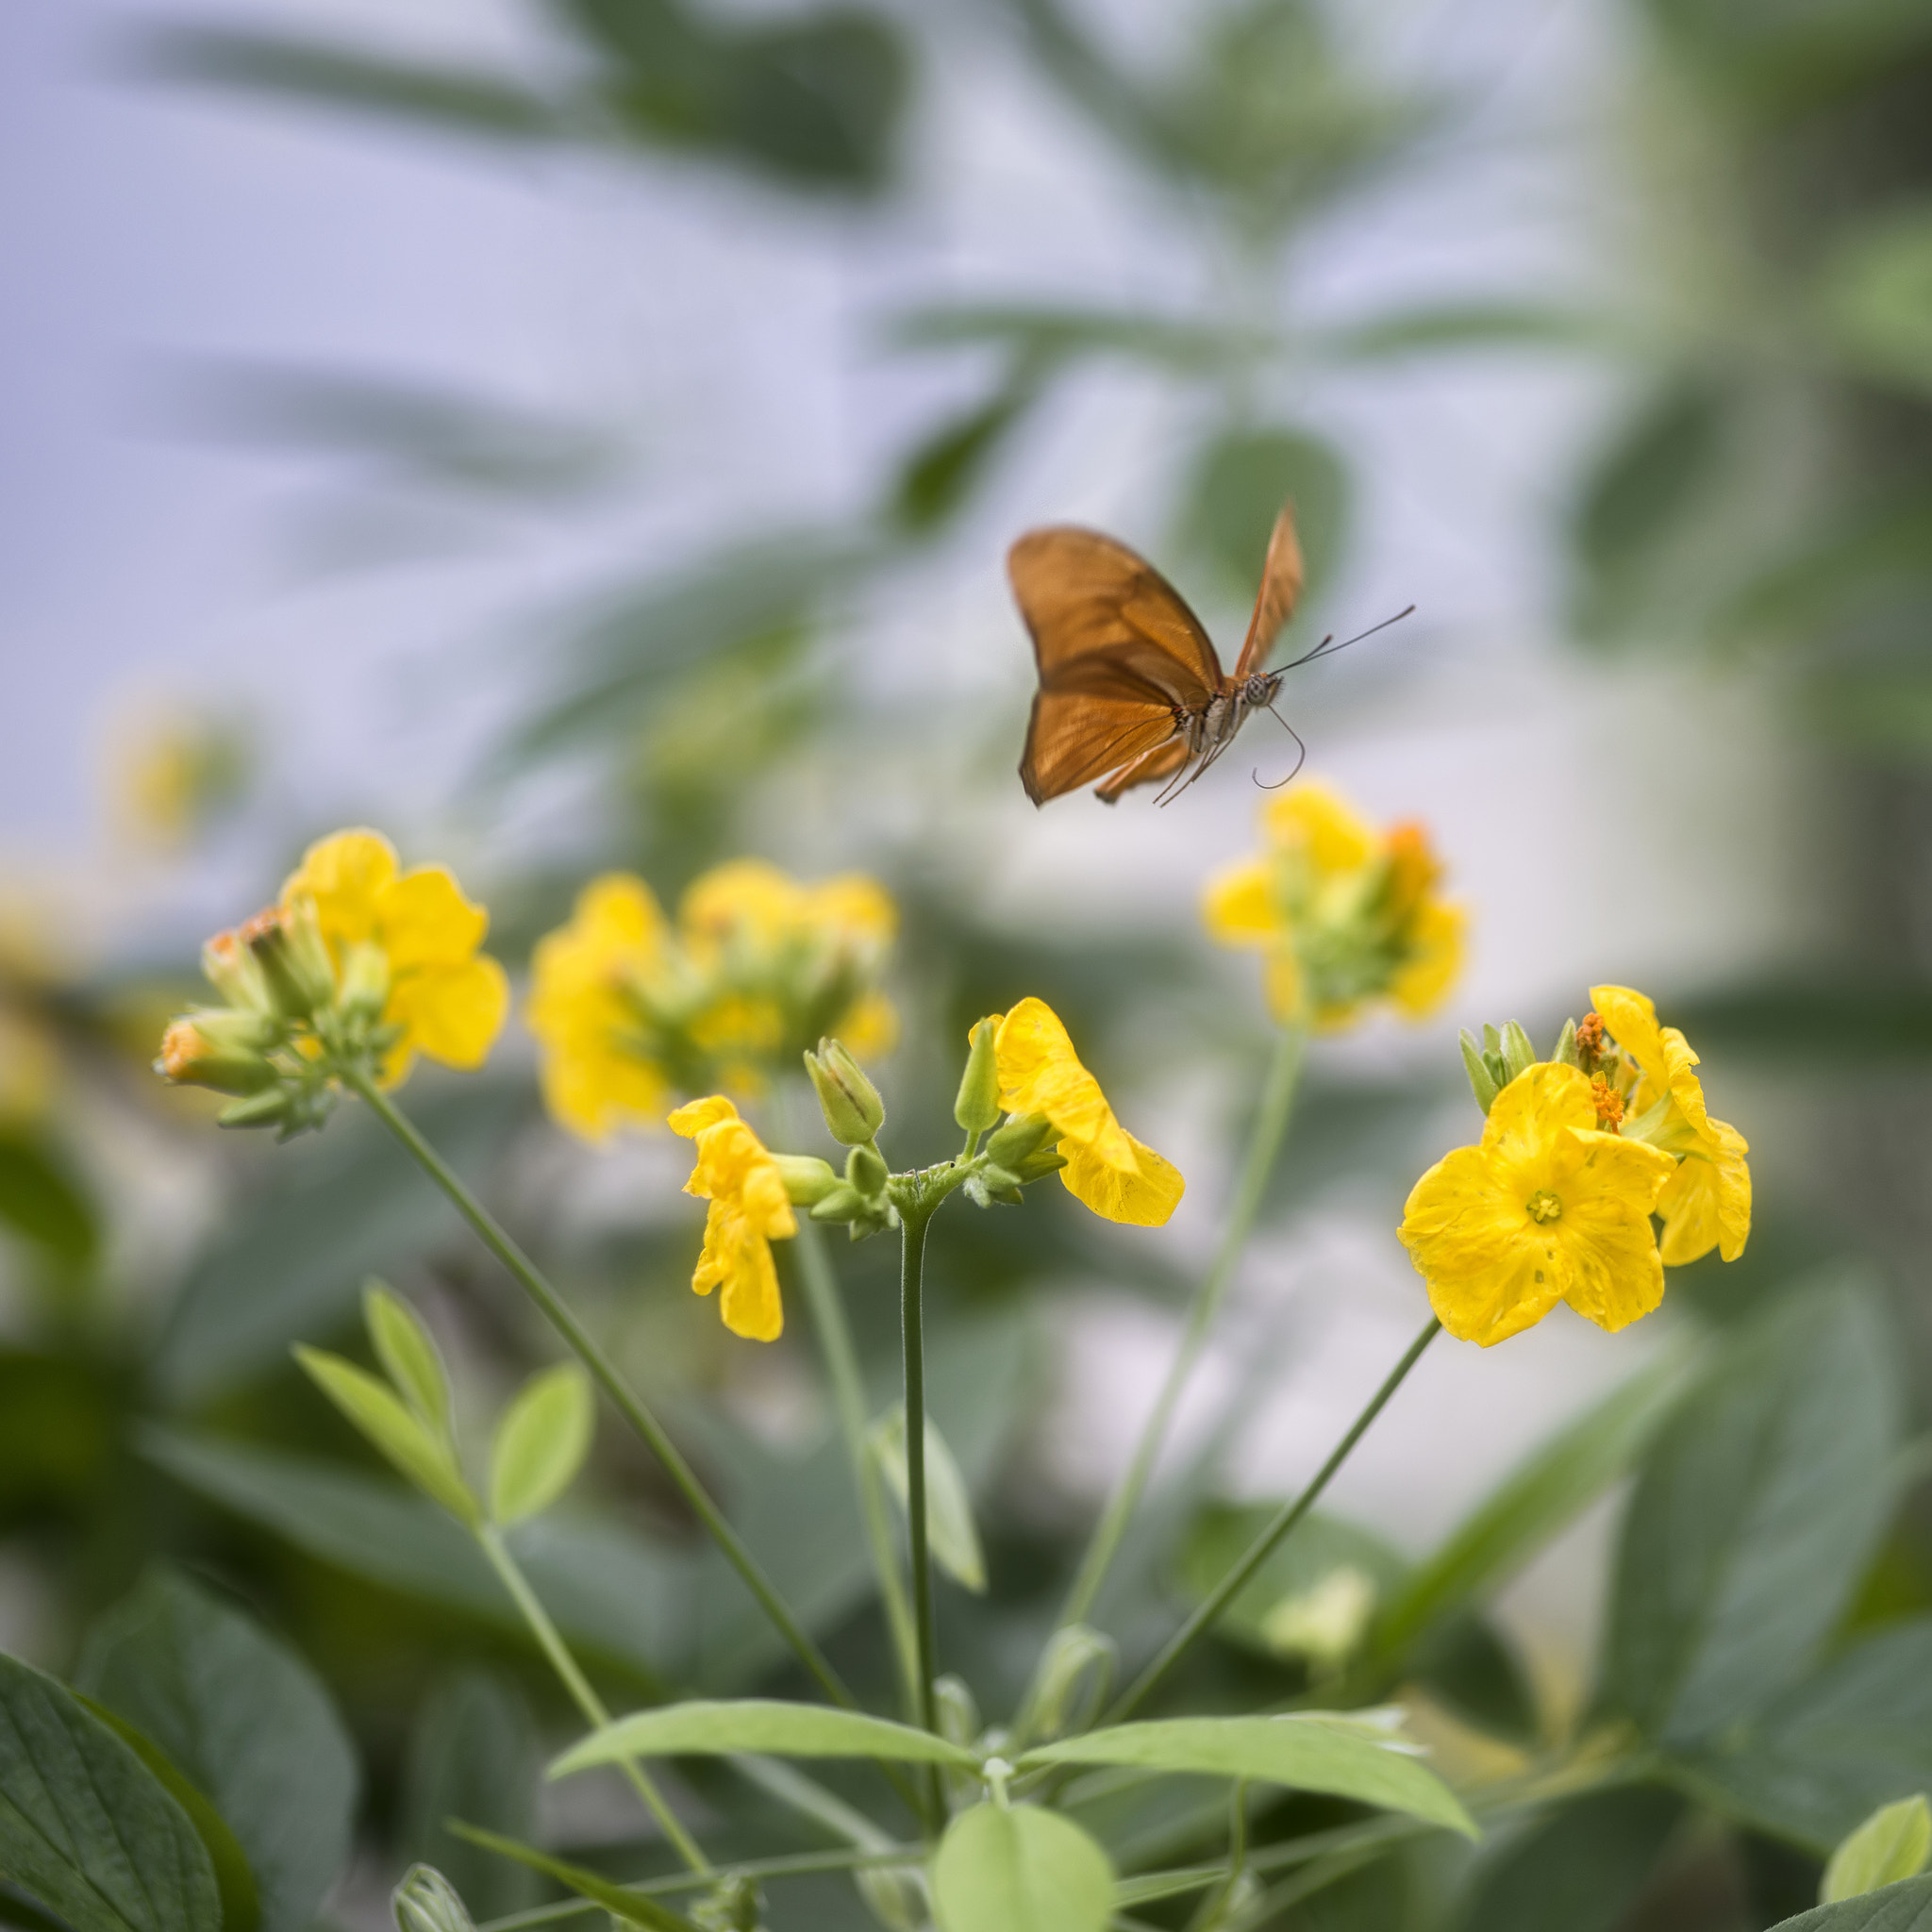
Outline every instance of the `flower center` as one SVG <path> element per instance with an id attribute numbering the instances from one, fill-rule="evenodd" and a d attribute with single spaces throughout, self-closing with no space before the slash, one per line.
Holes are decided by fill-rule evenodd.
<path id="1" fill-rule="evenodd" d="M 1556 1194 L 1546 1190 L 1540 1190 L 1531 1195 L 1525 1205 L 1532 1221 L 1540 1224 L 1547 1224 L 1561 1219 L 1562 1204 Z"/>

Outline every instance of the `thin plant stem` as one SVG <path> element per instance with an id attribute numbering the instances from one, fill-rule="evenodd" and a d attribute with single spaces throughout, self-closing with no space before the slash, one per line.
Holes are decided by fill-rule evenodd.
<path id="1" fill-rule="evenodd" d="M 798 1274 L 822 1352 L 899 1671 L 905 1711 L 909 1718 L 918 1712 L 916 1639 L 887 1503 L 876 1461 L 868 1445 L 869 1416 L 862 1379 L 842 1297 L 823 1228 L 801 1214 L 794 1242 Z M 797 1141 L 783 1093 L 776 1098 L 776 1124 L 790 1145 Z"/>
<path id="2" fill-rule="evenodd" d="M 928 1732 L 939 1730 L 934 1685 L 935 1645 L 925 1484 L 925 1412 L 923 1311 L 923 1268 L 925 1241 L 933 1208 L 924 1202 L 902 1204 L 902 1329 L 908 1478 L 907 1511 L 915 1637 L 919 1721 Z M 937 1767 L 932 1767 L 927 1781 L 933 1823 L 944 1816 Z"/>
<path id="3" fill-rule="evenodd" d="M 1208 1598 L 1182 1625 L 1101 1721 L 1105 1724 L 1120 1723 L 1139 1707 L 1164 1679 L 1189 1649 L 1209 1628 L 1283 1540 L 1309 1511 L 1354 1448 L 1441 1328 L 1433 1315 L 1349 1428 L 1313 1479 L 1300 1494 L 1280 1508 Z"/>
<path id="4" fill-rule="evenodd" d="M 1306 1055 L 1307 1031 L 1291 1025 L 1279 1035 L 1215 1257 L 1191 1306 L 1183 1335 L 1159 1395 L 1141 1430 L 1126 1469 L 1111 1494 L 1088 1546 L 1058 1620 L 1061 1627 L 1088 1620 L 1166 1440 L 1176 1407 L 1196 1365 L 1250 1238 L 1291 1118 Z"/>
<path id="5" fill-rule="evenodd" d="M 794 1617 L 754 1556 L 734 1530 L 653 1412 L 542 1274 L 474 1196 L 409 1121 L 363 1072 L 344 1069 L 341 1077 L 371 1108 L 456 1207 L 469 1225 L 534 1302 L 608 1394 L 624 1418 L 658 1457 L 699 1520 L 797 1657 L 833 1701 L 849 1709 L 859 1709 L 858 1702 Z"/>
<path id="6" fill-rule="evenodd" d="M 583 1674 L 494 1524 L 484 1524 L 475 1530 L 479 1543 L 577 1709 L 594 1729 L 610 1724 L 609 1712 Z M 619 1762 L 622 1772 L 695 1877 L 708 1881 L 715 1870 L 637 1758 L 626 1757 Z"/>

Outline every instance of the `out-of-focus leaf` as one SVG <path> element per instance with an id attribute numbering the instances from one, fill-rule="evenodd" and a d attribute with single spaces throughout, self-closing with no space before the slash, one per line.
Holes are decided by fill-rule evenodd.
<path id="1" fill-rule="evenodd" d="M 1611 1932 L 1624 1922 L 1683 1814 L 1683 1800 L 1665 1790 L 1624 1789 L 1592 1794 L 1563 1806 L 1519 1835 L 1501 1840 L 1476 1861 L 1452 1924 L 1461 1932 Z"/>
<path id="2" fill-rule="evenodd" d="M 908 348 L 942 348 L 997 343 L 1041 368 L 1085 356 L 1113 356 L 1182 374 L 1204 374 L 1278 352 L 1284 345 L 1280 337 L 1250 327 L 1141 311 L 1015 304 L 940 304 L 903 312 L 891 324 L 890 340 Z"/>
<path id="3" fill-rule="evenodd" d="M 974 1519 L 970 1491 L 956 1460 L 933 1420 L 926 1418 L 924 1481 L 926 1492 L 928 1541 L 933 1559 L 967 1590 L 983 1594 L 988 1587 L 985 1558 Z M 871 1443 L 883 1477 L 903 1511 L 908 1507 L 910 1492 L 904 1403 L 894 1405 L 874 1427 Z"/>
<path id="4" fill-rule="evenodd" d="M 1717 612 L 1720 625 L 1740 636 L 1805 639 L 1825 628 L 1880 613 L 1907 599 L 1915 604 L 1932 591 L 1932 491 L 1914 485 L 1898 493 L 1882 495 L 1844 512 L 1813 540 L 1795 546 L 1741 585 Z"/>
<path id="5" fill-rule="evenodd" d="M 77 1690 L 75 1699 L 127 1744 L 188 1818 L 208 1855 L 220 1904 L 220 1932 L 258 1932 L 262 1922 L 259 1899 L 254 1873 L 238 1839 L 214 1806 L 151 1739 L 125 1718 Z"/>
<path id="6" fill-rule="evenodd" d="M 1777 6 L 1756 6 L 1748 0 L 1648 0 L 1648 10 L 1674 51 L 1701 70 L 1701 78 L 1732 99 L 1774 119 L 1813 109 L 1888 67 L 1903 64 L 1932 37 L 1932 25 L 1913 0 L 1785 0 Z"/>
<path id="7" fill-rule="evenodd" d="M 1886 1630 L 1848 1649 L 1740 1730 L 1685 1760 L 1698 1793 L 1748 1824 L 1826 1852 L 1880 1805 L 1932 1789 L 1932 1619 L 1921 1618 Z"/>
<path id="8" fill-rule="evenodd" d="M 586 1373 L 574 1361 L 556 1365 L 530 1378 L 502 1417 L 492 1447 L 490 1491 L 491 1518 L 504 1527 L 542 1512 L 559 1498 L 575 1479 L 591 1445 L 594 1428 L 594 1395 Z"/>
<path id="9" fill-rule="evenodd" d="M 930 535 L 958 514 L 980 487 L 998 454 L 1037 397 L 1038 386 L 1032 379 L 1016 376 L 1005 382 L 986 400 L 941 425 L 911 451 L 902 465 L 891 491 L 891 516 L 901 527 L 914 535 Z"/>
<path id="10" fill-rule="evenodd" d="M 73 1507 L 82 1505 L 108 1472 L 120 1424 L 114 1388 L 79 1362 L 25 1352 L 0 1351 L 0 1523 L 15 1511 L 44 1506 Z"/>
<path id="11" fill-rule="evenodd" d="M 1102 1932 L 1111 1914 L 1113 1874 L 1105 1851 L 1070 1819 L 1034 1807 L 979 1804 L 954 1818 L 932 1859 L 931 1876 L 934 1911 L 940 1932 Z"/>
<path id="12" fill-rule="evenodd" d="M 1932 1932 L 1932 1876 L 1920 1876 L 1857 1898 L 1823 1906 L 1778 1923 L 1770 1932 Z"/>
<path id="13" fill-rule="evenodd" d="M 1435 1774 L 1365 1718 L 1313 1712 L 1273 1717 L 1180 1718 L 1114 1725 L 1031 1748 L 1019 1759 L 1022 1770 L 1040 1764 L 1105 1764 L 1265 1781 L 1300 1790 L 1331 1794 L 1409 1814 L 1474 1838 L 1477 1829 L 1457 1799 Z"/>
<path id="14" fill-rule="evenodd" d="M 299 1347 L 295 1357 L 305 1371 L 353 1426 L 413 1484 L 462 1522 L 474 1524 L 481 1517 L 478 1506 L 467 1487 L 450 1442 L 436 1436 L 386 1382 L 342 1358 L 319 1350 Z"/>
<path id="15" fill-rule="evenodd" d="M 1760 1710 L 1802 1675 L 1853 1591 L 1882 1529 L 1891 1501 L 1899 1423 L 1896 1352 L 1871 1292 L 1856 1278 L 1840 1278 L 1774 1308 L 1764 1322 L 1735 1336 L 1655 1439 L 1640 1472 L 1620 1538 L 1605 1662 L 1605 1697 L 1655 1737 L 1681 1749 L 1700 1744 Z"/>
<path id="16" fill-rule="evenodd" d="M 74 1932 L 65 1922 L 45 1911 L 9 1882 L 0 1878 L 0 1926 L 17 1928 L 17 1932 Z"/>
<path id="17" fill-rule="evenodd" d="M 1412 1649 L 1401 1674 L 1431 1693 L 1465 1723 L 1501 1739 L 1527 1745 L 1538 1741 L 1541 1723 L 1537 1693 L 1522 1657 L 1498 1622 L 1466 1609 L 1433 1624 Z"/>
<path id="18" fill-rule="evenodd" d="M 132 58 L 137 71 L 158 78 L 219 87 L 298 101 L 323 108 L 372 113 L 415 126 L 496 140 L 535 141 L 557 139 L 569 129 L 563 107 L 509 76 L 457 67 L 390 59 L 338 42 L 223 26 L 178 24 L 149 32 L 135 43 Z"/>
<path id="19" fill-rule="evenodd" d="M 92 1261 L 98 1246 L 99 1229 L 95 1209 L 77 1175 L 48 1144 L 22 1129 L 0 1132 L 0 1224 L 63 1270 L 81 1271 Z"/>
<path id="20" fill-rule="evenodd" d="M 435 1341 L 417 1312 L 374 1277 L 364 1287 L 363 1302 L 366 1326 L 375 1354 L 387 1375 L 419 1420 L 439 1439 L 449 1438 L 451 1407 L 447 1374 Z"/>
<path id="21" fill-rule="evenodd" d="M 976 1772 L 980 1760 L 975 1754 L 924 1729 L 837 1707 L 758 1699 L 728 1701 L 698 1700 L 665 1706 L 630 1714 L 596 1729 L 554 1759 L 545 1774 L 554 1779 L 635 1757 L 749 1753 L 812 1758 L 867 1758 L 951 1765 Z"/>
<path id="22" fill-rule="evenodd" d="M 1840 1075 L 1855 1070 L 1886 1071 L 1932 1058 L 1932 984 L 1860 978 L 1850 974 L 1826 981 L 1771 979 L 1692 996 L 1673 1008 L 1671 1017 L 1708 1057 L 1762 1059 L 1786 1070 L 1798 1068 Z"/>
<path id="23" fill-rule="evenodd" d="M 0 1867 L 9 1880 L 65 1920 L 75 1932 L 207 1932 L 220 1924 L 220 1901 L 208 1856 L 187 1816 L 128 1744 L 54 1679 L 18 1660 L 0 1654 Z"/>
<path id="24" fill-rule="evenodd" d="M 322 1559 L 405 1594 L 521 1631 L 521 1621 L 474 1541 L 441 1510 L 389 1482 L 282 1452 L 151 1427 L 140 1437 L 144 1455 L 194 1491 L 277 1532 Z M 649 1682 L 684 1674 L 691 1655 L 690 1558 L 648 1545 L 613 1526 L 556 1514 L 518 1527 L 509 1540 L 540 1596 L 571 1641 Z"/>
<path id="25" fill-rule="evenodd" d="M 337 1121 L 327 1136 L 304 1147 L 278 1150 L 278 1164 L 288 1168 L 229 1218 L 218 1244 L 192 1271 L 176 1297 L 158 1347 L 154 1372 L 166 1395 L 179 1405 L 194 1404 L 286 1358 L 289 1346 L 305 1335 L 325 1330 L 355 1307 L 361 1281 L 375 1270 L 393 1271 L 457 1234 L 462 1225 L 454 1210 L 404 1151 L 375 1123 L 352 1117 Z M 412 1109 L 425 1135 L 472 1185 L 528 1110 L 525 1092 L 471 1075 L 460 1091 L 427 1098 Z"/>
<path id="26" fill-rule="evenodd" d="M 1844 352 L 1868 372 L 1924 390 L 1932 390 L 1932 208 L 1921 203 L 1857 228 L 1842 242 L 1820 275 L 1820 299 L 1825 324 Z"/>
<path id="27" fill-rule="evenodd" d="M 479 1919 L 511 1915 L 536 1903 L 535 1880 L 525 1868 L 484 1854 L 447 1827 L 452 1817 L 519 1840 L 532 1835 L 540 1756 L 535 1726 L 525 1699 L 511 1680 L 499 1674 L 471 1668 L 437 1682 L 418 1713 L 409 1742 L 402 1840 L 406 1856 L 433 1865 L 448 1878 Z"/>
<path id="28" fill-rule="evenodd" d="M 1322 331 L 1313 337 L 1310 346 L 1320 353 L 1345 360 L 1376 360 L 1451 350 L 1548 348 L 1577 349 L 1603 347 L 1607 331 L 1603 318 L 1576 310 L 1500 300 L 1441 305 L 1404 310 Z"/>
<path id="29" fill-rule="evenodd" d="M 1878 1808 L 1838 1845 L 1828 1862 L 1820 1889 L 1821 1903 L 1830 1904 L 1863 1895 L 1921 1874 L 1932 1853 L 1932 1809 L 1922 1792 Z"/>
<path id="30" fill-rule="evenodd" d="M 1340 567 L 1346 546 L 1350 517 L 1350 481 L 1341 458 L 1326 441 L 1306 432 L 1287 429 L 1239 429 L 1218 436 L 1198 456 L 1186 489 L 1181 533 L 1191 548 L 1214 567 L 1224 593 L 1244 600 L 1253 599 L 1274 523 L 1284 503 L 1292 501 L 1307 570 L 1307 603 L 1317 599 Z"/>
<path id="31" fill-rule="evenodd" d="M 1482 1599 L 1506 1580 L 1623 1474 L 1655 1432 L 1684 1387 L 1684 1361 L 1676 1357 L 1655 1363 L 1628 1379 L 1585 1416 L 1536 1448 L 1389 1597 L 1374 1632 L 1377 1647 L 1385 1656 L 1399 1657 L 1430 1624 Z"/>
<path id="32" fill-rule="evenodd" d="M 81 1686 L 152 1739 L 211 1802 L 240 1841 L 258 1888 L 262 1932 L 307 1932 L 347 1855 L 359 1779 L 353 1750 L 325 1690 L 307 1665 L 248 1618 L 178 1574 L 157 1569 L 90 1633 L 77 1675 Z"/>

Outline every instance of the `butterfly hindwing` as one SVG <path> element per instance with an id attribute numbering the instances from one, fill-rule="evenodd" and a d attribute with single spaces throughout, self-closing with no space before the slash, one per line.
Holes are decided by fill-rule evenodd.
<path id="1" fill-rule="evenodd" d="M 1279 511 L 1270 540 L 1254 612 L 1234 673 L 1235 683 L 1262 668 L 1280 632 L 1294 613 L 1305 579 L 1304 559 L 1295 526 L 1292 507 L 1290 503 Z"/>

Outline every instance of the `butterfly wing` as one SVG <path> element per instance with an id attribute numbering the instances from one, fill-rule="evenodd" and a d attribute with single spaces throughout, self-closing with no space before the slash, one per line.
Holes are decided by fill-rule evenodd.
<path id="1" fill-rule="evenodd" d="M 1190 755 L 1188 740 L 1177 733 L 1165 743 L 1158 743 L 1129 765 L 1117 771 L 1096 789 L 1095 796 L 1108 805 L 1115 804 L 1126 791 L 1135 787 L 1162 782 L 1175 774 L 1187 761 Z"/>
<path id="2" fill-rule="evenodd" d="M 1282 629 L 1293 614 L 1305 579 L 1305 566 L 1291 503 L 1283 505 L 1271 535 L 1254 613 L 1235 669 L 1234 681 L 1238 683 L 1261 669 Z"/>
<path id="3" fill-rule="evenodd" d="M 1159 573 L 1130 550 L 1099 533 L 1072 526 L 1054 526 L 1024 535 L 1008 555 L 1009 576 L 1034 644 L 1040 682 L 1020 772 L 1029 795 L 1038 805 L 1141 758 L 1177 734 L 1176 711 L 1197 710 L 1224 683 L 1219 660 L 1200 622 Z"/>

